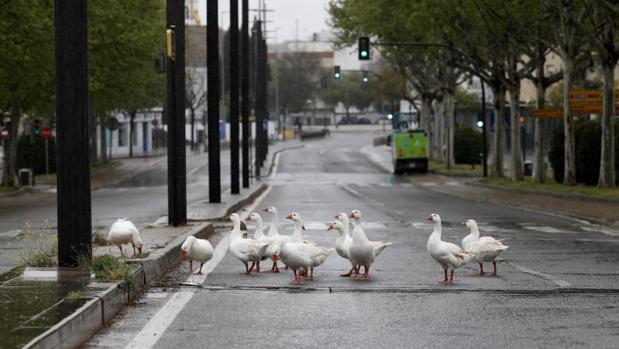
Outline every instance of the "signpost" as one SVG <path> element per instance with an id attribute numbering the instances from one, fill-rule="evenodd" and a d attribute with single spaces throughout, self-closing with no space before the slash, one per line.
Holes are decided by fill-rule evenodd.
<path id="1" fill-rule="evenodd" d="M 48 142 L 49 144 L 49 139 L 52 138 L 52 129 L 49 127 L 43 127 L 42 129 L 41 127 L 40 137 L 44 139 L 45 141 L 45 163 L 46 175 L 50 176 L 49 175 L 49 149 Z"/>

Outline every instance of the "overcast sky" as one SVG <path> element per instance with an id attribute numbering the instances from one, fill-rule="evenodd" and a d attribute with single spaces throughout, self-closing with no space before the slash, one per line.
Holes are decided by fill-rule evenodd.
<path id="1" fill-rule="evenodd" d="M 267 20 L 274 21 L 267 24 L 269 30 L 277 28 L 277 38 L 278 42 L 286 40 L 294 40 L 296 36 L 297 21 L 298 19 L 299 39 L 304 40 L 310 38 L 312 33 L 330 29 L 327 23 L 329 16 L 327 10 L 327 6 L 330 0 L 266 0 L 267 9 L 276 11 L 267 13 Z M 229 22 L 229 13 L 223 14 L 223 19 L 221 12 L 229 10 L 229 0 L 219 0 L 219 7 L 220 15 L 219 24 L 227 29 Z M 200 5 L 201 17 L 204 25 L 206 21 L 206 0 L 200 0 Z M 258 0 L 249 0 L 250 9 L 258 9 Z M 274 38 L 274 33 L 269 33 L 269 38 L 271 42 Z M 239 12 L 241 7 L 241 1 L 239 1 Z M 250 13 L 251 19 L 255 13 Z"/>

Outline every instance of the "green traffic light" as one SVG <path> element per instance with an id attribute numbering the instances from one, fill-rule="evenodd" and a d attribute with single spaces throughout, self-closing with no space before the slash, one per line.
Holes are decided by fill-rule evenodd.
<path id="1" fill-rule="evenodd" d="M 366 51 L 361 51 L 361 56 L 363 57 L 367 57 L 368 56 L 368 52 Z"/>
<path id="2" fill-rule="evenodd" d="M 369 81 L 368 77 L 363 77 L 363 82 L 366 83 Z"/>
<path id="3" fill-rule="evenodd" d="M 337 80 L 338 79 L 341 77 L 340 73 L 335 73 L 334 76 Z"/>

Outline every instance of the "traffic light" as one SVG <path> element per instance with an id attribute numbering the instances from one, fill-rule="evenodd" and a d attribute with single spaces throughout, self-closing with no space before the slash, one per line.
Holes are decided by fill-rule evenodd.
<path id="1" fill-rule="evenodd" d="M 333 73 L 334 79 L 340 79 L 341 77 L 341 70 L 339 65 L 335 65 L 337 66 L 334 66 L 334 71 Z"/>
<path id="2" fill-rule="evenodd" d="M 38 119 L 34 119 L 33 125 L 32 129 L 33 135 L 37 136 L 40 135 L 41 132 L 40 127 L 40 120 Z"/>
<path id="3" fill-rule="evenodd" d="M 358 59 L 361 60 L 369 60 L 370 58 L 370 41 L 369 37 L 359 37 L 358 40 Z"/>
<path id="4" fill-rule="evenodd" d="M 362 82 L 364 83 L 368 83 L 369 81 L 369 76 L 367 71 L 363 71 Z"/>

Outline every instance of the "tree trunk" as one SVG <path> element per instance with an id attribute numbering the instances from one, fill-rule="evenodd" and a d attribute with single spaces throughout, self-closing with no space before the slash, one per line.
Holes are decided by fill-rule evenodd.
<path id="1" fill-rule="evenodd" d="M 563 104 L 564 108 L 564 134 L 565 138 L 564 147 L 564 184 L 569 185 L 576 185 L 575 162 L 575 140 L 574 123 L 573 118 L 570 113 L 569 94 L 572 87 L 572 79 L 574 67 L 572 60 L 573 59 L 566 54 L 562 55 L 564 78 Z"/>
<path id="2" fill-rule="evenodd" d="M 544 183 L 546 180 L 544 136 L 545 122 L 545 118 L 535 118 L 534 152 L 533 171 L 533 181 L 536 183 Z M 538 79 L 536 83 L 536 95 L 537 93 L 536 105 L 537 109 L 543 109 L 545 106 L 545 96 L 546 88 L 543 82 L 543 71 L 544 67 L 543 64 L 537 67 L 537 75 Z"/>
<path id="3" fill-rule="evenodd" d="M 129 145 L 129 158 L 133 158 L 133 147 L 134 131 L 135 133 L 134 126 L 134 122 L 137 111 L 136 112 L 135 110 L 130 112 L 130 118 Z"/>
<path id="4" fill-rule="evenodd" d="M 449 91 L 446 96 L 445 100 L 446 104 L 445 108 L 446 132 L 445 143 L 446 141 L 446 157 L 447 169 L 451 169 L 452 166 L 455 165 L 454 152 L 454 144 L 455 122 L 455 97 L 452 91 Z"/>
<path id="5" fill-rule="evenodd" d="M 444 98 L 440 98 L 437 102 L 437 106 L 435 116 L 435 159 L 439 161 L 444 161 L 443 152 L 444 127 L 444 101 L 443 103 Z"/>
<path id="6" fill-rule="evenodd" d="M 204 128 L 203 136 L 204 152 L 206 153 L 208 150 L 207 131 L 206 133 L 207 121 L 207 114 L 205 111 L 203 114 L 203 118 L 202 120 Z M 250 136 L 251 138 L 251 135 Z"/>
<path id="7" fill-rule="evenodd" d="M 191 126 L 190 147 L 191 151 L 195 151 L 196 148 L 194 136 L 195 130 L 195 110 L 192 106 L 190 109 L 191 116 L 190 120 Z"/>
<path id="8" fill-rule="evenodd" d="M 422 103 L 420 113 L 420 128 L 426 131 L 426 133 L 428 136 L 428 143 L 431 149 L 434 141 L 434 135 L 432 131 L 431 122 L 431 118 L 432 98 L 426 95 L 421 95 Z M 428 154 L 432 160 L 434 155 L 432 151 L 429 151 Z"/>
<path id="9" fill-rule="evenodd" d="M 107 150 L 106 129 L 104 119 L 103 117 L 98 117 L 101 131 L 100 134 L 100 147 L 101 161 L 106 162 L 104 161 L 108 161 Z"/>
<path id="10" fill-rule="evenodd" d="M 520 83 L 513 85 L 509 90 L 510 100 L 510 124 L 511 128 L 510 133 L 511 154 L 510 179 L 513 181 L 520 181 L 524 179 L 523 170 L 523 163 L 521 139 L 521 126 L 519 122 L 518 111 L 520 92 Z"/>
<path id="11" fill-rule="evenodd" d="M 495 116 L 493 146 L 493 152 L 494 150 L 492 165 L 490 168 L 489 176 L 495 178 L 504 177 L 503 163 L 504 155 L 504 130 L 505 108 L 505 88 L 501 85 L 493 88 Z"/>
<path id="12" fill-rule="evenodd" d="M 16 174 L 17 170 L 16 167 L 18 132 L 19 124 L 21 117 L 21 111 L 15 109 L 10 115 L 10 123 L 8 127 L 9 135 L 5 143 L 6 147 L 4 150 L 4 162 L 5 160 L 3 179 L 2 184 L 6 186 L 12 186 L 16 185 Z"/>
<path id="13" fill-rule="evenodd" d="M 614 88 L 614 73 L 616 62 L 614 59 L 613 62 L 604 62 L 603 67 L 604 88 L 603 93 L 603 112 L 601 120 L 601 149 L 600 170 L 598 183 L 598 187 L 603 188 L 611 188 L 615 186 L 615 158 L 614 111 L 615 107 Z"/>

